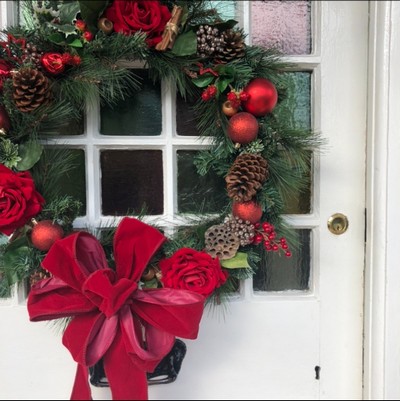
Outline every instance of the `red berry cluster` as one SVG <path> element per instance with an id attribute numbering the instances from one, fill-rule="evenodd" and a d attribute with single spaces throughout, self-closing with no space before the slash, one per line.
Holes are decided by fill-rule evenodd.
<path id="1" fill-rule="evenodd" d="M 248 100 L 249 96 L 246 92 L 242 91 L 239 92 L 234 90 L 232 90 L 227 94 L 227 98 L 231 103 L 232 107 L 237 108 L 238 108 L 241 106 L 241 102 L 244 101 Z"/>
<path id="2" fill-rule="evenodd" d="M 88 30 L 87 25 L 84 20 L 76 20 L 75 24 L 75 28 L 79 31 L 80 31 L 84 41 L 89 42 L 93 40 L 94 38 L 94 37 L 93 33 Z"/>
<path id="3" fill-rule="evenodd" d="M 217 93 L 217 87 L 214 85 L 209 85 L 203 92 L 201 96 L 203 101 L 208 101 L 215 97 Z"/>
<path id="4" fill-rule="evenodd" d="M 81 62 L 81 57 L 78 55 L 72 55 L 69 53 L 65 53 L 63 54 L 62 55 L 62 60 L 63 64 L 75 66 L 80 64 Z"/>
<path id="5" fill-rule="evenodd" d="M 281 237 L 280 239 L 277 239 L 277 234 L 274 227 L 271 223 L 266 222 L 262 223 L 259 222 L 254 225 L 255 229 L 255 234 L 253 240 L 253 244 L 256 245 L 263 243 L 264 248 L 268 251 L 272 251 L 276 252 L 280 250 L 283 250 L 286 257 L 291 257 L 292 255 L 288 245 L 285 237 Z"/>

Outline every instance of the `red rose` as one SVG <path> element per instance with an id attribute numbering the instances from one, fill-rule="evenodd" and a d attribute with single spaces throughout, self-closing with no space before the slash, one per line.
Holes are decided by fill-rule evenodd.
<path id="1" fill-rule="evenodd" d="M 27 222 L 41 211 L 45 202 L 43 198 L 35 189 L 34 182 L 29 172 L 14 172 L 0 163 L 0 231 L 6 235 L 10 235 L 18 228 L 24 226 Z"/>
<path id="2" fill-rule="evenodd" d="M 130 35 L 136 32 L 141 31 L 147 33 L 147 43 L 151 48 L 161 41 L 165 25 L 172 16 L 167 6 L 163 5 L 158 1 L 144 0 L 115 0 L 105 12 L 104 16 L 108 19 L 113 22 L 115 32 L 120 32 L 126 35 Z"/>
<path id="3" fill-rule="evenodd" d="M 222 270 L 219 259 L 213 258 L 208 254 L 204 252 L 200 252 L 190 248 L 182 248 L 174 253 L 170 258 L 161 260 L 159 264 L 162 274 L 162 282 L 166 288 L 180 289 L 184 289 L 193 291 L 207 297 L 217 288 L 226 282 L 228 275 L 227 271 Z"/>
<path id="4" fill-rule="evenodd" d="M 0 59 L 0 90 L 1 92 L 3 88 L 3 84 L 6 78 L 7 79 L 10 75 L 10 71 L 12 68 L 12 67 L 8 62 L 3 59 Z"/>
<path id="5" fill-rule="evenodd" d="M 82 36 L 83 36 L 84 40 L 87 42 L 89 42 L 93 40 L 94 38 L 94 34 L 89 31 L 85 31 Z"/>
<path id="6" fill-rule="evenodd" d="M 58 53 L 46 53 L 42 56 L 41 61 L 41 63 L 44 69 L 49 73 L 55 75 L 57 75 L 63 72 L 65 68 L 65 64 L 64 62 L 63 55 L 62 55 Z"/>

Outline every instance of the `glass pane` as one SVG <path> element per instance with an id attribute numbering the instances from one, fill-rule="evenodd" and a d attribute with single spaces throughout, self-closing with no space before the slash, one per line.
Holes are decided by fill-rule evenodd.
<path id="1" fill-rule="evenodd" d="M 176 108 L 177 112 L 176 118 L 177 130 L 177 134 L 183 136 L 199 136 L 199 133 L 196 127 L 196 121 L 194 113 L 191 109 L 193 104 L 189 101 L 185 101 L 178 93 L 177 98 Z"/>
<path id="2" fill-rule="evenodd" d="M 142 89 L 124 100 L 119 102 L 112 107 L 106 106 L 101 106 L 101 116 L 100 133 L 104 135 L 148 136 L 156 136 L 161 134 L 162 126 L 161 95 L 161 88 L 159 83 L 154 83 L 148 77 L 148 70 L 135 70 L 133 72 L 142 78 Z"/>
<path id="3" fill-rule="evenodd" d="M 300 129 L 311 129 L 311 92 L 312 72 L 289 72 L 285 76 L 288 87 L 287 94 L 278 104 L 274 110 L 274 114 L 280 120 L 288 122 L 293 128 Z"/>
<path id="4" fill-rule="evenodd" d="M 288 237 L 288 242 L 292 255 L 290 258 L 272 251 L 264 252 L 260 249 L 261 258 L 260 267 L 253 278 L 253 287 L 254 291 L 274 291 L 297 290 L 308 290 L 310 287 L 310 271 L 311 261 L 310 257 L 311 247 L 311 230 L 305 229 L 295 231 L 296 237 L 295 241 L 299 244 L 298 249 L 292 248 L 290 239 Z"/>
<path id="5" fill-rule="evenodd" d="M 128 214 L 137 215 L 143 213 L 150 215 L 157 215 L 163 213 L 163 173 L 162 152 L 158 150 L 109 150 L 101 152 L 101 171 L 102 177 L 101 181 L 102 191 L 102 211 L 103 215 L 119 215 L 123 216 Z"/>
<path id="6" fill-rule="evenodd" d="M 264 47 L 275 47 L 285 54 L 289 55 L 304 54 L 310 54 L 312 45 L 311 36 L 311 1 L 263 1 L 251 1 L 252 44 Z"/>
<path id="7" fill-rule="evenodd" d="M 193 164 L 193 159 L 197 152 L 196 151 L 182 150 L 177 152 L 178 168 L 178 212 L 183 213 L 210 213 L 219 212 L 226 203 L 227 197 L 225 187 L 225 182 L 222 178 L 210 173 L 202 177 L 198 175 L 196 168 Z"/>
<path id="8" fill-rule="evenodd" d="M 85 153 L 83 150 L 75 149 L 62 149 L 62 156 L 69 160 L 73 160 L 74 168 L 61 176 L 60 179 L 53 184 L 53 188 L 57 188 L 59 196 L 66 195 L 71 196 L 82 203 L 82 212 L 85 213 L 86 209 L 86 183 L 85 160 Z M 53 157 L 59 157 L 59 149 L 46 148 L 46 153 L 49 155 L 54 152 L 56 156 Z"/>
<path id="9" fill-rule="evenodd" d="M 77 119 L 69 120 L 63 122 L 59 124 L 59 134 L 68 136 L 75 135 L 80 135 L 84 134 L 84 117 L 82 114 L 81 118 Z"/>
<path id="10" fill-rule="evenodd" d="M 236 10 L 235 6 L 236 6 L 235 1 L 231 0 L 214 0 L 210 1 L 210 7 L 216 8 L 221 15 L 221 16 L 224 20 L 235 19 L 236 17 Z"/>

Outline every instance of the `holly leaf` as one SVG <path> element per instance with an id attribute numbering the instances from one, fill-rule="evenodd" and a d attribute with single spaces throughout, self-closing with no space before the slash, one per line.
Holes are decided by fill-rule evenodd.
<path id="1" fill-rule="evenodd" d="M 80 11 L 80 7 L 79 2 L 74 1 L 72 2 L 64 3 L 60 8 L 60 12 L 59 17 L 62 24 L 70 24 L 75 22 L 77 15 Z"/>
<path id="2" fill-rule="evenodd" d="M 197 51 L 197 34 L 191 30 L 187 32 L 179 35 L 178 35 L 176 39 L 173 47 L 171 50 L 172 53 L 178 56 L 189 56 L 195 54 Z"/>
<path id="3" fill-rule="evenodd" d="M 49 35 L 48 39 L 52 42 L 56 44 L 62 44 L 65 40 L 65 36 L 58 32 L 57 32 Z"/>
<path id="4" fill-rule="evenodd" d="M 215 77 L 215 76 L 209 73 L 207 73 L 193 79 L 192 81 L 197 87 L 202 88 L 207 86 L 212 83 Z"/>
<path id="5" fill-rule="evenodd" d="M 28 141 L 28 142 L 21 144 L 19 148 L 19 154 L 21 158 L 21 161 L 17 163 L 16 168 L 20 171 L 25 171 L 31 169 L 39 160 L 42 154 L 43 148 L 41 144 L 36 141 Z"/>
<path id="6" fill-rule="evenodd" d="M 65 36 L 68 36 L 72 34 L 76 34 L 75 26 L 70 24 L 64 24 L 60 25 L 60 24 L 51 23 L 48 25 L 50 25 L 56 29 L 60 32 L 65 34 Z"/>
<path id="7" fill-rule="evenodd" d="M 237 252 L 235 256 L 233 258 L 225 260 L 221 260 L 221 265 L 226 268 L 230 269 L 241 268 L 250 268 L 250 266 L 248 262 L 248 257 L 247 253 L 241 252 Z"/>

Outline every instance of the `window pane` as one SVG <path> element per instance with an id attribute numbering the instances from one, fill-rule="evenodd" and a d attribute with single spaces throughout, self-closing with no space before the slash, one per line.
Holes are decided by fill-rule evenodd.
<path id="1" fill-rule="evenodd" d="M 308 290 L 310 287 L 310 267 L 311 263 L 310 259 L 311 235 L 311 231 L 307 229 L 296 230 L 296 240 L 299 244 L 298 249 L 291 249 L 292 255 L 289 259 L 282 254 L 280 255 L 273 251 L 265 252 L 260 249 L 261 258 L 260 267 L 255 275 L 253 279 L 253 289 L 256 291 L 274 291 L 297 290 Z M 290 242 L 288 238 L 289 247 Z"/>
<path id="2" fill-rule="evenodd" d="M 196 120 L 193 112 L 191 108 L 194 102 L 186 101 L 178 94 L 176 100 L 176 107 L 177 113 L 176 118 L 177 130 L 177 134 L 183 136 L 199 136 L 199 132 L 196 127 Z"/>
<path id="3" fill-rule="evenodd" d="M 290 72 L 285 75 L 288 87 L 287 94 L 278 104 L 274 111 L 274 115 L 280 120 L 288 122 L 293 128 L 300 129 L 311 129 L 311 92 L 312 72 Z"/>
<path id="4" fill-rule="evenodd" d="M 101 122 L 100 133 L 104 135 L 148 136 L 156 136 L 161 134 L 162 126 L 161 95 L 161 88 L 159 83 L 154 83 L 149 79 L 147 70 L 133 70 L 134 73 L 143 79 L 142 89 L 124 100 L 119 102 L 112 107 L 106 106 L 101 106 Z"/>
<path id="5" fill-rule="evenodd" d="M 252 44 L 264 47 L 276 47 L 285 54 L 289 55 L 304 54 L 310 54 L 312 45 L 311 34 L 311 1 L 263 1 L 251 1 Z"/>
<path id="6" fill-rule="evenodd" d="M 197 152 L 196 151 L 182 150 L 177 152 L 178 166 L 178 212 L 183 213 L 208 213 L 219 212 L 226 203 L 227 197 L 225 187 L 225 182 L 222 178 L 210 173 L 202 177 L 198 175 L 196 168 L 193 164 L 193 159 Z"/>
<path id="7" fill-rule="evenodd" d="M 83 150 L 75 149 L 63 149 L 63 157 L 73 160 L 74 168 L 62 175 L 59 180 L 52 184 L 54 188 L 57 188 L 60 196 L 67 195 L 71 196 L 82 203 L 82 210 L 84 214 L 86 210 L 86 184 L 85 161 L 85 154 Z M 55 148 L 47 148 L 45 153 L 50 154 L 54 152 L 57 155 L 60 150 Z"/>
<path id="8" fill-rule="evenodd" d="M 68 136 L 75 135 L 80 135 L 84 134 L 84 116 L 82 116 L 78 119 L 68 120 L 59 124 L 59 135 L 64 135 Z"/>
<path id="9" fill-rule="evenodd" d="M 143 212 L 149 215 L 157 215 L 163 213 L 163 177 L 162 154 L 160 150 L 106 150 L 101 152 L 101 169 L 102 177 L 101 181 L 102 189 L 102 213 L 105 215 L 119 215 L 123 216 L 129 214 L 137 215 Z"/>

